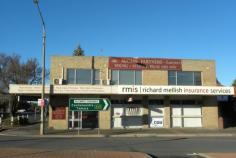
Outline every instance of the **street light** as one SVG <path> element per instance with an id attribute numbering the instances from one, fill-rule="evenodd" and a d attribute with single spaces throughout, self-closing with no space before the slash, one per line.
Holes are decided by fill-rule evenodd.
<path id="1" fill-rule="evenodd" d="M 43 43 L 42 54 L 42 85 L 41 98 L 43 101 L 44 105 L 41 105 L 41 116 L 40 131 L 40 135 L 43 135 L 44 133 L 44 110 L 45 100 L 44 102 L 45 94 L 45 56 L 46 40 L 46 32 L 44 20 L 42 14 L 42 13 L 39 7 L 38 0 L 33 0 L 33 1 L 37 8 L 38 12 L 39 13 L 42 25 L 43 37 L 42 35 L 43 39 L 43 41 L 42 45 Z"/>

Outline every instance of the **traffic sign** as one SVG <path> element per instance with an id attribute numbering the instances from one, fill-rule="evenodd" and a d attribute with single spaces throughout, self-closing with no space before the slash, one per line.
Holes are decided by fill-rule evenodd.
<path id="1" fill-rule="evenodd" d="M 72 111 L 103 111 L 108 109 L 111 104 L 109 100 L 110 99 L 100 98 L 70 98 L 69 101 L 69 109 Z"/>

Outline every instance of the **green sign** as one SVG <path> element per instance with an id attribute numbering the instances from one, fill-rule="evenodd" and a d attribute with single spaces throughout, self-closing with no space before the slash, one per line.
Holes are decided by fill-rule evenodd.
<path id="1" fill-rule="evenodd" d="M 107 110 L 111 104 L 109 100 L 104 98 L 70 98 L 69 101 L 69 109 L 72 111 L 100 111 Z"/>

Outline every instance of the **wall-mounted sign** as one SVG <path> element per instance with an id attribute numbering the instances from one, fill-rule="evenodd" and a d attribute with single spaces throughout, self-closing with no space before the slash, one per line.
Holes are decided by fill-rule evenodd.
<path id="1" fill-rule="evenodd" d="M 93 85 L 89 86 L 75 85 L 56 85 L 50 90 L 50 94 L 104 94 L 108 95 L 113 94 L 137 94 L 158 95 L 211 95 L 215 96 L 224 95 L 235 95 L 236 97 L 236 91 L 235 93 L 234 87 L 212 86 L 146 86 L 142 85 L 138 86 L 126 85 L 102 86 L 97 86 Z M 22 85 L 10 84 L 10 94 L 36 94 L 40 95 L 41 93 L 40 84 L 39 86 L 33 85 Z M 49 86 L 46 86 L 46 87 L 47 88 L 49 93 Z"/>
<path id="2" fill-rule="evenodd" d="M 85 85 L 54 85 L 53 87 L 51 86 L 46 85 L 45 88 L 45 93 L 49 95 L 49 91 L 52 94 L 110 94 L 111 92 L 111 86 L 99 86 L 93 85 L 89 86 Z M 10 84 L 10 88 L 9 93 L 12 94 L 41 94 L 42 88 L 42 86 L 40 85 L 26 85 L 14 84 Z"/>
<path id="3" fill-rule="evenodd" d="M 53 90 L 54 94 L 109 94 L 111 91 L 111 87 L 109 86 L 99 86 L 91 85 L 93 86 L 79 85 L 56 85 Z"/>
<path id="4" fill-rule="evenodd" d="M 169 59 L 151 58 L 124 58 L 114 57 L 110 57 L 109 60 L 109 67 L 110 69 L 129 70 L 180 70 L 182 69 L 182 65 L 181 60 L 177 59 Z"/>
<path id="5" fill-rule="evenodd" d="M 151 119 L 150 127 L 155 128 L 161 128 L 164 126 L 164 122 L 163 124 L 164 120 L 163 117 L 155 117 L 157 118 L 153 117 Z"/>
<path id="6" fill-rule="evenodd" d="M 207 86 L 118 86 L 118 94 L 141 94 L 160 95 L 213 95 L 217 96 L 220 95 L 234 95 L 234 89 L 233 87 L 229 87 L 211 86 L 213 87 Z"/>
<path id="7" fill-rule="evenodd" d="M 66 108 L 64 107 L 54 107 L 52 111 L 52 119 L 55 120 L 64 120 L 66 117 Z"/>
<path id="8" fill-rule="evenodd" d="M 42 86 L 40 85 L 28 85 L 24 84 L 26 85 L 22 84 L 10 84 L 9 87 L 9 93 L 12 94 L 41 94 L 42 88 Z M 45 88 L 45 94 L 48 94 L 49 92 L 50 86 L 46 85 Z"/>
<path id="9" fill-rule="evenodd" d="M 69 101 L 69 109 L 72 111 L 100 111 L 107 110 L 111 104 L 109 100 L 108 99 L 100 98 L 70 98 Z"/>

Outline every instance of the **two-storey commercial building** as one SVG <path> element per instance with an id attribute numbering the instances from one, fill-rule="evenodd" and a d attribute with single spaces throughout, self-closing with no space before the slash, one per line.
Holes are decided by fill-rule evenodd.
<path id="1" fill-rule="evenodd" d="M 46 86 L 46 93 L 50 100 L 49 111 L 49 127 L 56 129 L 75 129 L 79 127 L 86 128 L 97 128 L 98 124 L 101 129 L 140 128 L 186 128 L 190 127 L 195 128 L 218 128 L 218 115 L 217 96 L 222 95 L 234 95 L 234 91 L 233 87 L 223 87 L 216 86 L 216 75 L 215 62 L 211 60 L 166 59 L 152 58 L 103 57 L 77 56 L 54 56 L 51 58 L 50 81 L 50 86 Z M 83 111 L 82 114 L 78 111 L 73 111 L 68 108 L 70 98 L 108 98 L 111 103 L 111 107 L 104 111 Z M 40 86 L 16 85 L 10 85 L 10 93 L 18 95 L 24 95 L 31 94 L 40 95 Z"/>

